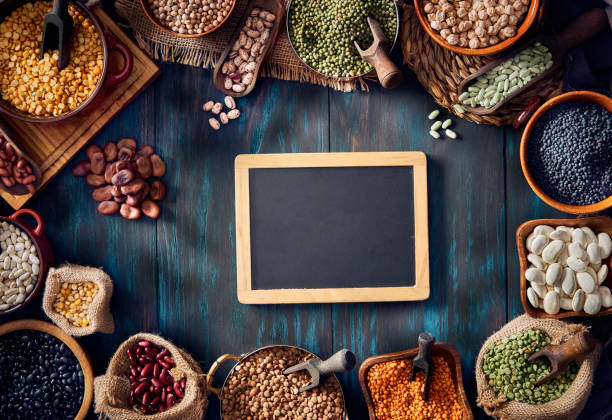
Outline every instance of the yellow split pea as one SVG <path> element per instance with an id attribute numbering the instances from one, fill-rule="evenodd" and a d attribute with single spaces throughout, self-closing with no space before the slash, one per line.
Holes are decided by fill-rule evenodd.
<path id="1" fill-rule="evenodd" d="M 52 1 L 28 3 L 14 10 L 0 25 L 0 94 L 3 99 L 19 110 L 37 116 L 57 116 L 75 109 L 80 105 L 92 94 L 100 79 L 103 67 L 103 49 L 101 40 L 92 21 L 76 7 L 69 5 L 69 12 L 74 21 L 69 64 L 61 71 L 57 68 L 58 54 L 57 50 L 50 50 L 44 54 L 43 60 L 39 58 L 44 16 L 52 9 Z"/>
<path id="2" fill-rule="evenodd" d="M 89 325 L 90 321 L 87 314 L 90 305 L 98 291 L 99 287 L 94 282 L 74 283 L 68 283 L 64 282 L 54 301 L 53 307 L 55 311 L 63 316 L 73 325 L 79 327 L 84 327 Z"/>

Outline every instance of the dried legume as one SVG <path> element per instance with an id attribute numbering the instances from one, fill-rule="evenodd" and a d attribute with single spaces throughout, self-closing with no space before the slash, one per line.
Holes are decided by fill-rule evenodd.
<path id="1" fill-rule="evenodd" d="M 223 23 L 229 14 L 235 0 L 221 0 L 217 1 L 205 0 L 148 0 L 148 3 L 154 16 L 161 24 L 175 32 L 182 34 L 192 35 L 205 33 L 213 29 Z"/>
<path id="2" fill-rule="evenodd" d="M 434 419 L 463 420 L 463 413 L 459 404 L 455 385 L 452 379 L 449 367 L 444 357 L 432 357 L 433 366 L 431 367 L 428 401 L 423 401 L 422 396 L 425 376 L 423 372 L 418 372 L 414 381 L 410 381 L 410 375 L 412 367 L 412 360 L 402 360 L 392 361 L 376 364 L 369 369 L 367 375 L 367 386 L 374 404 L 375 415 L 377 420 Z"/>
<path id="3" fill-rule="evenodd" d="M 83 283 L 63 283 L 56 297 L 52 308 L 58 313 L 65 317 L 72 325 L 79 327 L 84 327 L 89 325 L 90 321 L 88 314 L 88 310 L 90 305 L 98 291 L 99 288 L 97 284 L 89 282 Z"/>

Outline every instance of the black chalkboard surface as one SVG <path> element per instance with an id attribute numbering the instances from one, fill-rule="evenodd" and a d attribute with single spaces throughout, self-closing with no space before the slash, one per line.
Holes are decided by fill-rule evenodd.
<path id="1" fill-rule="evenodd" d="M 393 152 L 385 153 L 259 155 L 241 155 L 236 160 L 238 292 L 240 301 L 247 303 L 270 303 L 383 300 L 407 300 L 428 295 L 428 263 L 423 265 L 423 253 L 427 261 L 427 210 L 425 156 L 417 152 Z M 409 160 L 402 165 L 382 159 L 399 156 Z M 360 158 L 346 161 L 345 154 Z M 345 160 L 333 159 L 340 154 Z M 296 162 L 301 155 L 305 160 Z"/>

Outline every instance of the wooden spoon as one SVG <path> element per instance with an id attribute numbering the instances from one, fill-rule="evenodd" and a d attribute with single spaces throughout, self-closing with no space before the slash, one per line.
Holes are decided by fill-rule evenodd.
<path id="1" fill-rule="evenodd" d="M 473 107 L 462 104 L 468 112 L 478 115 L 486 115 L 494 112 L 513 98 L 529 89 L 535 84 L 555 71 L 561 66 L 563 56 L 567 51 L 571 49 L 597 34 L 609 26 L 607 16 L 603 9 L 598 8 L 594 8 L 582 14 L 572 22 L 557 36 L 541 36 L 532 40 L 517 50 L 499 59 L 493 61 L 475 73 L 464 79 L 459 86 L 458 93 L 460 95 L 465 92 L 472 83 L 480 76 L 496 66 L 517 55 L 538 41 L 547 47 L 551 53 L 553 58 L 553 65 L 547 70 L 527 83 L 520 89 L 518 89 L 496 104 L 493 107 L 487 108 L 481 106 L 477 107 Z"/>
<path id="2" fill-rule="evenodd" d="M 37 177 L 33 184 L 37 189 L 39 185 L 42 177 L 42 172 L 37 164 L 16 144 L 17 138 L 11 128 L 0 118 L 0 137 L 4 138 L 13 148 L 17 156 L 27 161 L 32 169 L 32 173 Z M 25 185 L 17 183 L 12 187 L 7 187 L 0 181 L 0 188 L 12 195 L 21 195 L 30 194 Z"/>

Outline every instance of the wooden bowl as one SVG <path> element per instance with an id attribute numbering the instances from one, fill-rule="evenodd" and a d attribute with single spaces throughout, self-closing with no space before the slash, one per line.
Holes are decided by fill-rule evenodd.
<path id="1" fill-rule="evenodd" d="M 27 161 L 32 169 L 32 173 L 37 177 L 33 184 L 37 189 L 40 184 L 42 176 L 42 172 L 37 164 L 21 149 L 17 143 L 17 138 L 14 132 L 4 120 L 0 118 L 0 136 L 4 138 L 13 148 L 17 156 Z M 20 195 L 31 194 L 24 185 L 16 183 L 14 186 L 9 188 L 4 185 L 4 183 L 0 182 L 0 188 L 12 195 Z"/>
<path id="2" fill-rule="evenodd" d="M 523 132 L 520 145 L 520 157 L 522 170 L 525 177 L 532 190 L 546 203 L 552 207 L 563 212 L 573 214 L 590 214 L 600 212 L 612 207 L 612 195 L 605 199 L 599 202 L 586 205 L 571 205 L 560 202 L 547 195 L 536 183 L 528 166 L 527 151 L 529 138 L 538 120 L 548 111 L 559 104 L 571 101 L 586 101 L 593 102 L 603 107 L 612 113 L 612 98 L 590 91 L 574 91 L 562 94 L 549 100 L 542 105 L 540 107 L 529 120 Z"/>
<path id="3" fill-rule="evenodd" d="M 612 218 L 605 216 L 592 217 L 573 219 L 542 219 L 527 221 L 520 225 L 516 232 L 516 237 L 520 266 L 520 285 L 521 303 L 526 313 L 533 318 L 556 318 L 554 319 L 573 317 L 593 317 L 604 316 L 612 314 L 612 307 L 608 308 L 602 308 L 597 314 L 591 315 L 584 312 L 567 311 L 562 309 L 556 314 L 548 314 L 544 310 L 532 307 L 527 298 L 527 281 L 524 273 L 529 267 L 529 263 L 527 259 L 529 252 L 526 248 L 526 240 L 529 235 L 537 225 L 548 225 L 554 227 L 560 226 L 577 227 L 589 226 L 596 234 L 603 232 L 607 232 L 612 238 Z M 601 262 L 609 266 L 609 273 L 607 279 L 602 283 L 612 289 L 612 257 L 608 257 L 607 261 Z"/>
<path id="4" fill-rule="evenodd" d="M 450 44 L 436 31 L 431 27 L 423 8 L 424 7 L 423 0 L 414 0 L 414 7 L 418 18 L 422 26 L 430 37 L 441 46 L 458 54 L 477 56 L 492 55 L 499 53 L 513 46 L 531 27 L 536 20 L 540 7 L 540 0 L 532 0 L 530 5 L 521 24 L 517 29 L 516 35 L 492 46 L 476 49 L 454 46 Z"/>
<path id="5" fill-rule="evenodd" d="M 454 347 L 446 343 L 436 342 L 431 346 L 431 355 L 443 357 L 449 367 L 454 384 L 455 383 L 458 400 L 463 413 L 463 420 L 473 420 L 473 416 L 464 390 L 460 358 Z M 385 362 L 406 359 L 413 359 L 418 353 L 418 347 L 413 349 L 371 357 L 363 361 L 358 372 L 358 378 L 367 404 L 370 420 L 376 420 L 374 406 L 367 384 L 367 374 L 370 368 L 374 365 Z"/>
<path id="6" fill-rule="evenodd" d="M 20 330 L 37 330 L 52 335 L 67 345 L 76 357 L 82 370 L 84 379 L 84 393 L 81 406 L 73 420 L 84 420 L 91 406 L 93 395 L 93 382 L 94 378 L 92 365 L 88 356 L 79 343 L 72 337 L 58 327 L 50 323 L 34 319 L 23 319 L 6 323 L 0 325 L 0 335 L 4 335 L 8 333 Z"/>
<path id="7" fill-rule="evenodd" d="M 210 34 L 221 28 L 231 15 L 238 0 L 233 0 L 231 7 L 227 15 L 219 24 L 208 31 L 204 32 L 200 34 L 180 34 L 161 24 L 154 15 L 148 3 L 148 0 L 140 0 L 140 3 L 143 10 L 148 19 L 159 29 L 166 33 L 182 38 L 199 38 Z"/>
<path id="8" fill-rule="evenodd" d="M 217 63 L 214 69 L 213 76 L 213 81 L 216 88 L 226 95 L 234 97 L 243 97 L 250 93 L 256 85 L 261 69 L 262 65 L 275 42 L 282 26 L 282 22 L 285 16 L 285 9 L 281 1 L 277 0 L 251 0 L 246 7 L 242 17 L 225 49 Z M 250 16 L 250 12 L 256 7 L 263 8 L 275 14 L 276 18 L 270 32 L 270 36 L 269 41 L 260 56 L 258 61 L 256 61 L 256 68 L 253 74 L 253 80 L 247 88 L 242 92 L 235 92 L 231 89 L 226 89 L 224 84 L 225 76 L 221 70 L 223 65 L 231 51 L 232 47 L 238 38 L 245 24 L 246 19 Z"/>

